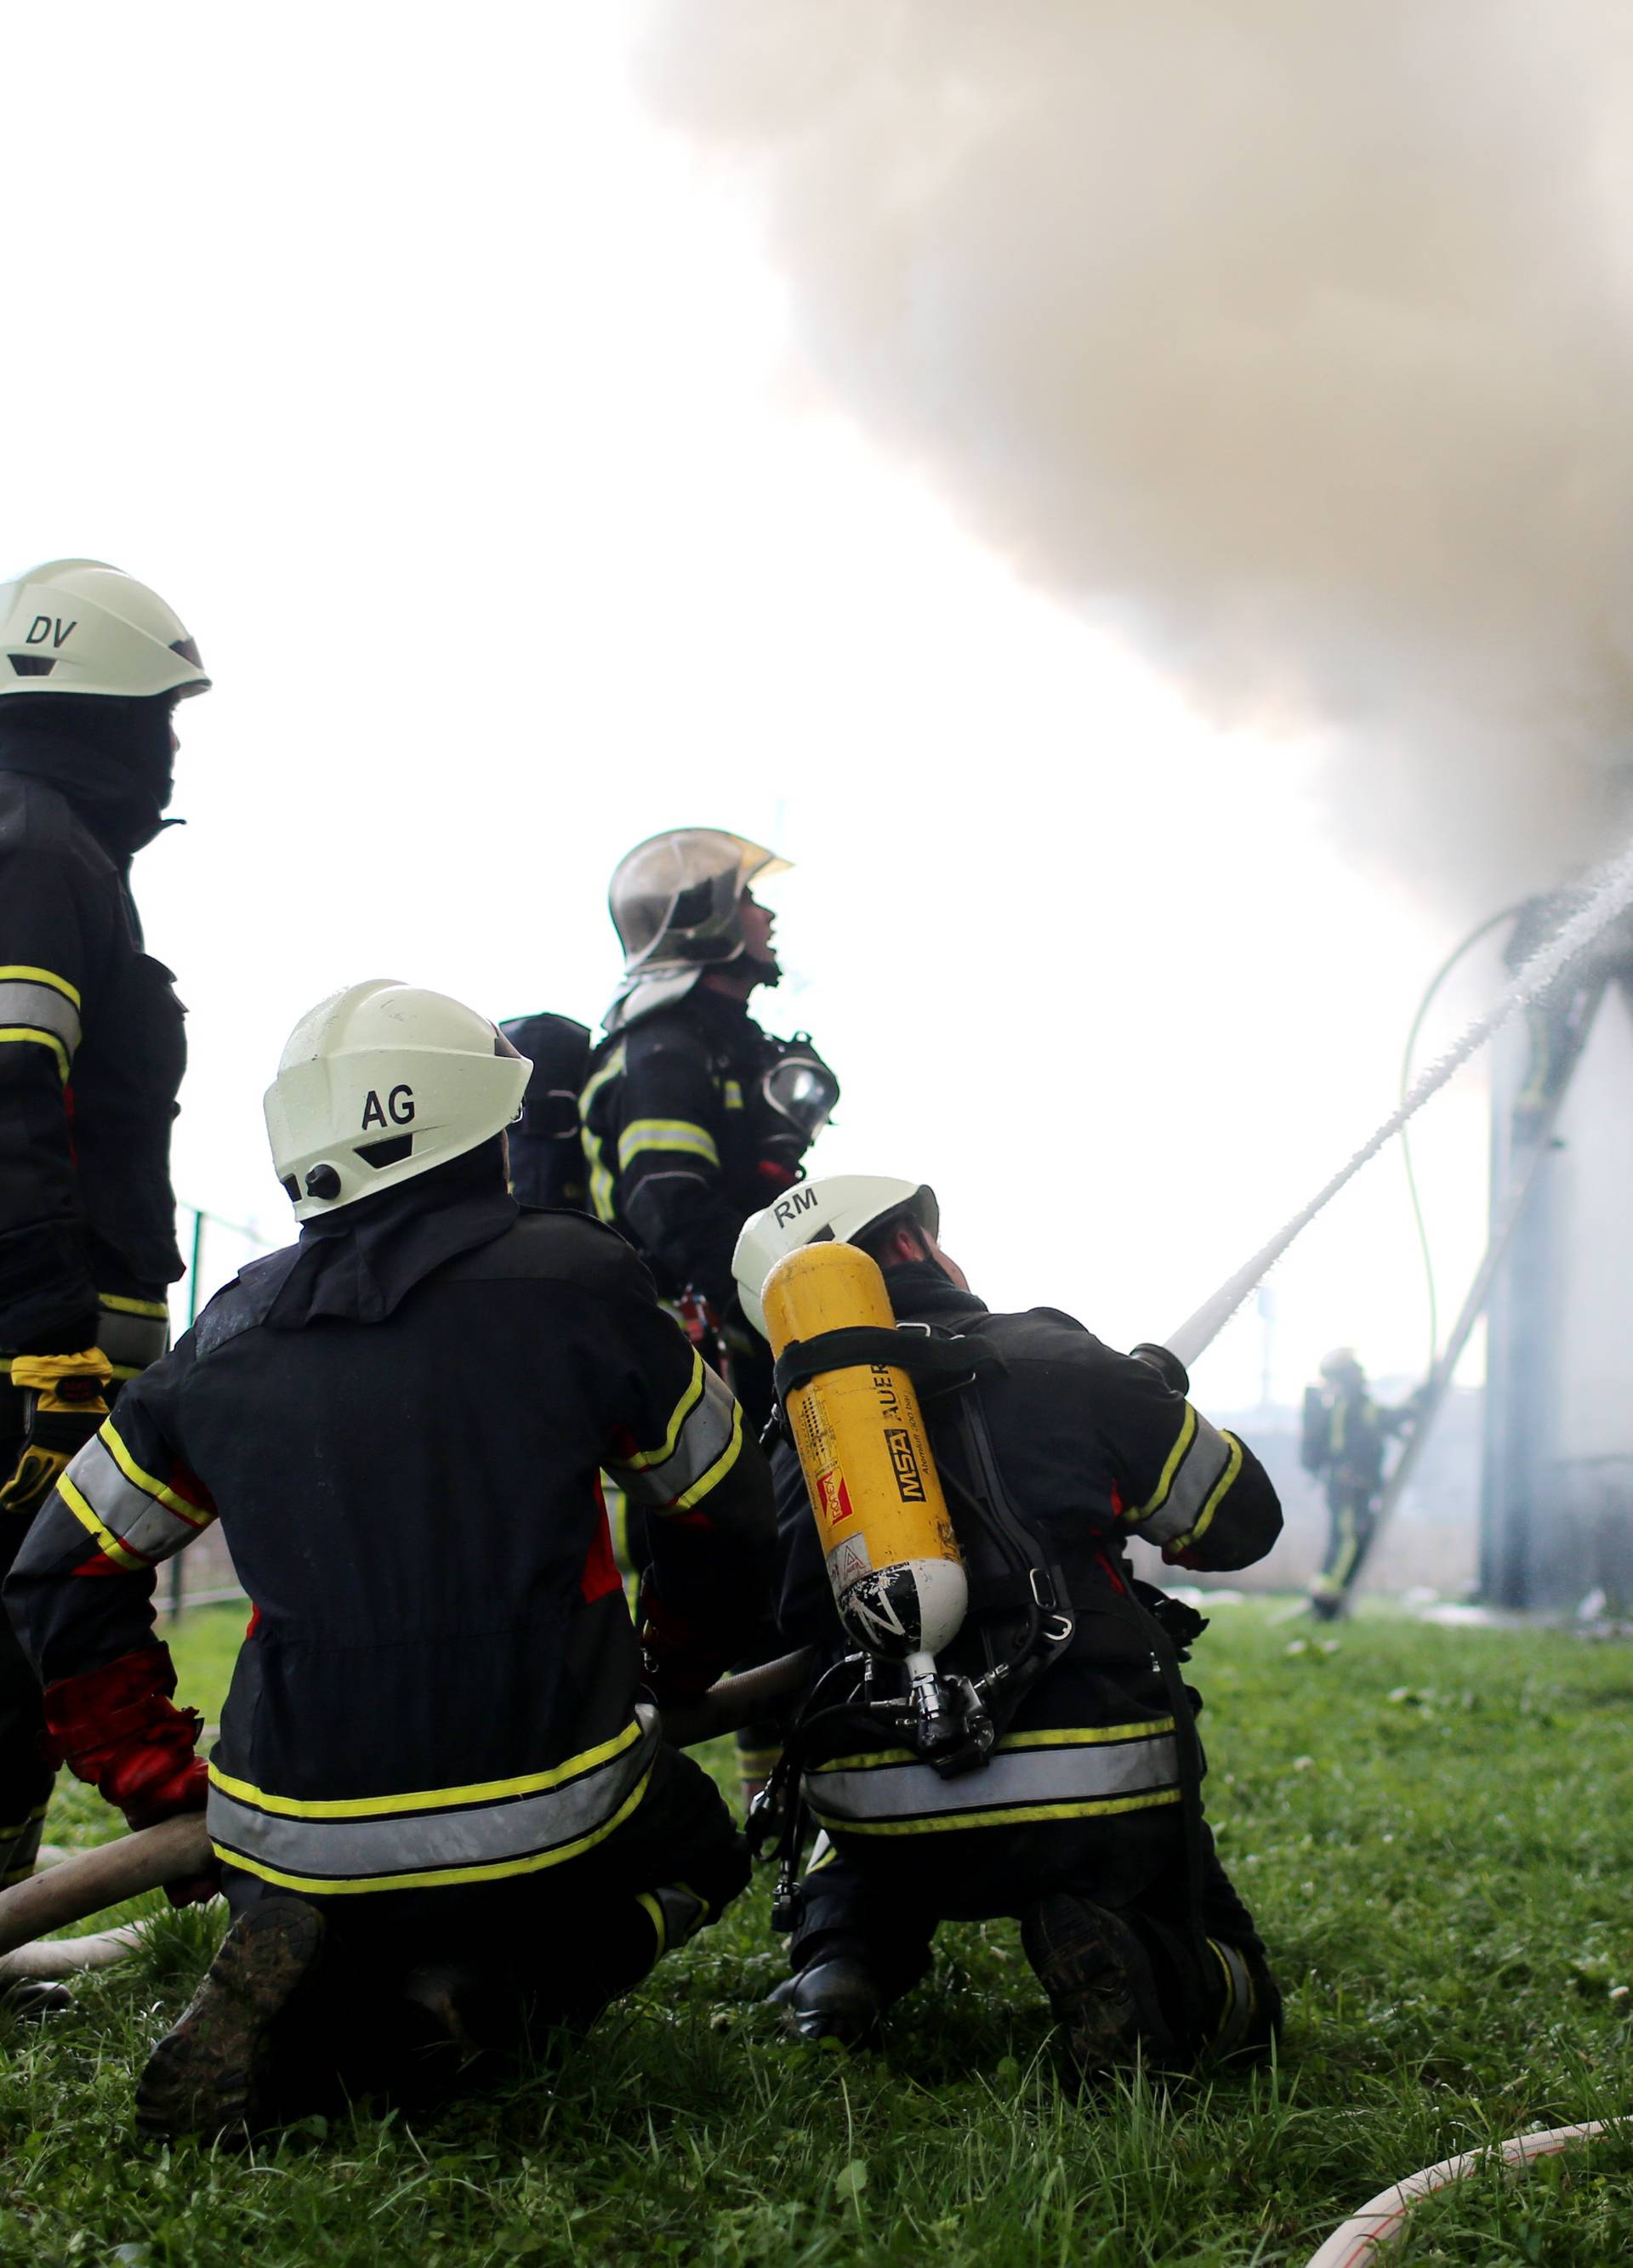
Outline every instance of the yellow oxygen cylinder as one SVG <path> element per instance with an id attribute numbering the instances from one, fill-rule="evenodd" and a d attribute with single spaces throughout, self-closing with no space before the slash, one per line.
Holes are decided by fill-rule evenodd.
<path id="1" fill-rule="evenodd" d="M 968 1604 L 964 1569 L 912 1381 L 894 1366 L 863 1362 L 818 1373 L 787 1395 L 787 1410 L 840 1618 L 853 1639 L 875 1654 L 905 1662 L 915 1681 L 932 1673 L 933 1657 L 958 1632 Z M 881 1270 L 871 1257 L 853 1246 L 830 1241 L 785 1255 L 766 1278 L 761 1299 L 772 1355 L 827 1331 L 860 1326 L 892 1328 L 895 1319 Z"/>

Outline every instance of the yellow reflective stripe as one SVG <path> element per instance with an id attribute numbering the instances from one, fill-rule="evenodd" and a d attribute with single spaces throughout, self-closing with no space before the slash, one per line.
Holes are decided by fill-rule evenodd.
<path id="1" fill-rule="evenodd" d="M 719 1169 L 721 1161 L 715 1141 L 707 1130 L 691 1122 L 650 1118 L 632 1120 L 621 1133 L 617 1149 L 619 1171 L 626 1171 L 635 1157 L 648 1150 L 693 1155 Z"/>
<path id="2" fill-rule="evenodd" d="M 98 1292 L 98 1307 L 114 1312 L 168 1321 L 167 1307 L 162 1302 L 138 1300 L 105 1292 Z"/>
<path id="3" fill-rule="evenodd" d="M 12 1841 L 31 1826 L 43 1820 L 48 1808 L 47 1803 L 41 1802 L 14 1825 L 0 1827 L 0 1844 Z"/>
<path id="4" fill-rule="evenodd" d="M 583 1145 L 591 1167 L 588 1193 L 593 1211 L 602 1221 L 611 1222 L 615 1218 L 614 1191 L 615 1177 L 605 1162 L 601 1136 L 591 1130 L 589 1121 L 590 1107 L 599 1090 L 611 1079 L 620 1076 L 624 1069 L 625 1051 L 622 1042 L 587 1084 L 579 1099 Z"/>
<path id="5" fill-rule="evenodd" d="M 692 1507 L 710 1493 L 728 1474 L 737 1459 L 743 1446 L 742 1410 L 734 1403 L 731 1439 L 720 1456 L 706 1471 L 694 1484 L 676 1498 L 671 1509 L 677 1512 Z"/>
<path id="6" fill-rule="evenodd" d="M 212 1525 L 216 1514 L 188 1501 L 137 1464 L 110 1418 L 100 1428 L 99 1436 L 123 1475 L 134 1486 L 167 1508 L 196 1529 Z"/>
<path id="7" fill-rule="evenodd" d="M 1046 1728 L 1002 1735 L 994 1747 L 994 1755 L 1025 1749 L 1081 1747 L 1127 1742 L 1165 1736 L 1175 1731 L 1175 1721 L 1171 1715 L 1161 1718 L 1106 1727 Z M 836 1759 L 812 1768 L 814 1771 L 861 1769 L 888 1764 L 911 1764 L 923 1761 L 915 1752 L 901 1749 L 865 1752 L 852 1758 Z"/>
<path id="8" fill-rule="evenodd" d="M 1172 1716 L 1110 1727 L 1048 1728 L 1001 1735 L 992 1753 L 995 1755 L 1025 1749 L 1094 1746 L 1158 1738 L 1172 1734 L 1176 1728 Z M 922 1762 L 917 1753 L 898 1747 L 832 1759 L 809 1768 L 808 1777 L 815 1778 L 822 1772 L 863 1769 Z"/>
<path id="9" fill-rule="evenodd" d="M 662 1463 L 673 1454 L 683 1425 L 703 1395 L 705 1389 L 704 1366 L 699 1354 L 692 1349 L 692 1373 L 669 1422 L 665 1437 L 658 1447 L 649 1451 L 638 1452 L 617 1462 L 620 1469 L 640 1470 Z"/>
<path id="10" fill-rule="evenodd" d="M 1194 1524 L 1186 1535 L 1171 1539 L 1164 1548 L 1166 1551 L 1176 1552 L 1190 1548 L 1203 1536 L 1211 1524 L 1218 1507 L 1240 1470 L 1243 1454 L 1242 1445 L 1235 1436 L 1225 1431 L 1221 1437 L 1230 1444 L 1230 1455 L 1224 1472 L 1204 1506 Z"/>
<path id="11" fill-rule="evenodd" d="M 70 1070 L 69 1057 L 62 1041 L 55 1035 L 34 1027 L 0 1027 L 0 1042 L 33 1042 L 48 1047 L 57 1058 L 63 1081 L 66 1082 Z"/>
<path id="12" fill-rule="evenodd" d="M 276 1885 L 314 1895 L 332 1896 L 481 1881 L 536 1873 L 567 1861 L 601 1843 L 628 1819 L 646 1795 L 652 1773 L 649 1766 L 624 1803 L 605 1822 L 574 1842 L 532 1856 L 469 1867 L 347 1879 L 299 1875 L 278 1871 L 227 1845 L 212 1841 L 212 1848 L 225 1865 L 254 1874 Z"/>
<path id="13" fill-rule="evenodd" d="M 650 1893 L 638 1893 L 636 1902 L 647 1914 L 652 1923 L 656 1939 L 656 1957 L 661 1959 L 668 1948 L 667 1924 L 662 1907 L 659 1900 Z"/>
<path id="14" fill-rule="evenodd" d="M 82 1006 L 81 994 L 76 987 L 57 974 L 45 968 L 30 965 L 11 964 L 0 966 L 0 981 L 17 981 L 38 983 L 54 988 L 78 1009 Z"/>
<path id="15" fill-rule="evenodd" d="M 128 1572 L 151 1571 L 152 1563 L 130 1550 L 101 1522 L 82 1493 L 64 1473 L 56 1483 L 56 1490 L 75 1516 L 92 1535 L 105 1556 L 116 1565 Z"/>
<path id="16" fill-rule="evenodd" d="M 1182 1800 L 1182 1790 L 1177 1787 L 1126 1796 L 1069 1802 L 1018 1806 L 997 1810 L 927 1815 L 908 1820 L 871 1822 L 837 1819 L 824 1823 L 831 1836 L 915 1835 L 993 1826 L 1029 1824 L 1038 1821 L 1107 1815 L 1175 1804 Z M 810 1808 L 819 1821 L 824 1816 L 814 1802 Z"/>
<path id="17" fill-rule="evenodd" d="M 729 1110 L 742 1110 L 745 1106 L 741 1083 L 734 1079 L 728 1078 L 724 1080 L 722 1090 L 723 1107 Z"/>
<path id="18" fill-rule="evenodd" d="M 488 1801 L 542 1793 L 576 1778 L 622 1752 L 642 1737 L 639 1721 L 633 1718 L 617 1735 L 557 1766 L 537 1773 L 506 1779 L 374 1798 L 303 1800 L 269 1793 L 219 1771 L 213 1762 L 209 1765 L 210 1782 L 237 1800 L 269 1814 L 315 1820 L 380 1817 L 469 1806 Z"/>
<path id="19" fill-rule="evenodd" d="M 1171 1491 L 1180 1466 L 1195 1434 L 1197 1420 L 1195 1410 L 1186 1402 L 1185 1419 L 1179 1435 L 1164 1466 L 1153 1496 L 1143 1505 L 1124 1517 L 1132 1522 L 1142 1521 L 1161 1507 Z"/>

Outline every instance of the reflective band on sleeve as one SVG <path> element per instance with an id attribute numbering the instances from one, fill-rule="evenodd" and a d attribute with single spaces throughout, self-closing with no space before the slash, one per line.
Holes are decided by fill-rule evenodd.
<path id="1" fill-rule="evenodd" d="M 652 1453 L 612 1469 L 630 1500 L 651 1507 L 686 1510 L 705 1498 L 735 1464 L 742 1445 L 742 1414 L 727 1387 L 693 1355 L 696 1367 L 690 1406 L 679 1427 L 670 1425 L 669 1454 L 660 1457 Z"/>
<path id="2" fill-rule="evenodd" d="M 71 1460 L 57 1487 L 75 1514 L 120 1565 L 152 1565 L 181 1548 L 217 1517 L 212 1508 L 194 1504 L 137 1466 L 110 1420 Z"/>
<path id="3" fill-rule="evenodd" d="M 621 1043 L 587 1083 L 579 1101 L 582 1145 L 590 1167 L 589 1194 L 592 1211 L 596 1218 L 608 1223 L 615 1219 L 614 1190 L 615 1176 L 605 1160 L 602 1138 L 591 1126 L 591 1106 L 602 1086 L 623 1074 L 626 1053 Z"/>
<path id="4" fill-rule="evenodd" d="M 1185 1422 L 1153 1498 L 1128 1516 L 1130 1524 L 1139 1528 L 1143 1541 L 1167 1544 L 1193 1532 L 1223 1479 L 1227 1484 L 1240 1462 L 1240 1448 L 1186 1403 Z"/>
<path id="5" fill-rule="evenodd" d="M 12 1026 L 0 1025 L 0 1043 L 34 1043 L 48 1049 L 56 1059 L 62 1079 L 65 1084 L 69 1076 L 70 1064 L 68 1053 L 62 1042 L 54 1033 L 26 1026 Z"/>
<path id="6" fill-rule="evenodd" d="M 54 990 L 78 1009 L 82 1006 L 82 997 L 78 988 L 56 973 L 38 966 L 20 964 L 0 964 L 0 983 L 16 980 L 41 984 Z"/>
<path id="7" fill-rule="evenodd" d="M 633 1813 L 646 1790 L 659 1736 L 656 1712 L 643 1705 L 624 1731 L 612 1741 L 531 1778 L 538 1792 L 481 1800 L 483 1788 L 453 1788 L 403 1797 L 298 1806 L 226 1778 L 212 1764 L 205 1825 L 221 1859 L 279 1885 L 318 1894 L 337 1895 L 497 1879 L 557 1866 L 596 1845 Z M 529 1782 L 491 1783 L 506 1791 Z"/>
<path id="8" fill-rule="evenodd" d="M 81 1038 L 81 1023 L 78 1005 L 54 982 L 26 979 L 13 970 L 0 969 L 0 1026 L 33 1027 L 40 1033 L 54 1035 L 71 1059 Z"/>
<path id="9" fill-rule="evenodd" d="M 677 1152 L 695 1156 L 718 1170 L 721 1162 L 715 1141 L 707 1130 L 691 1122 L 650 1119 L 634 1119 L 621 1131 L 617 1155 L 620 1172 L 627 1170 L 635 1157 L 647 1152 Z"/>
<path id="10" fill-rule="evenodd" d="M 986 1766 L 949 1780 L 899 1749 L 836 1759 L 805 1774 L 804 1794 L 814 1817 L 828 1830 L 856 1834 L 898 1834 L 1112 1814 L 1179 1801 L 1181 1793 L 1173 1719 L 1110 1727 L 1052 1730 L 1004 1737 Z"/>
<path id="11" fill-rule="evenodd" d="M 703 1401 L 707 1371 L 695 1348 L 692 1352 L 692 1370 L 686 1387 L 672 1411 L 662 1442 L 654 1449 L 636 1451 L 615 1468 L 621 1476 L 625 1473 L 641 1471 L 666 1462 L 674 1453 L 684 1424 Z"/>
<path id="12" fill-rule="evenodd" d="M 112 1365 L 114 1375 L 121 1380 L 136 1376 L 166 1352 L 169 1336 L 168 1314 L 163 1304 L 141 1301 L 100 1292 L 97 1343 Z"/>

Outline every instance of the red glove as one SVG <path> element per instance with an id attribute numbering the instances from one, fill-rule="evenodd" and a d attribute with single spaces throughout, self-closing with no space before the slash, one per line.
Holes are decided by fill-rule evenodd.
<path id="1" fill-rule="evenodd" d="M 122 1811 L 133 1830 L 179 1814 L 204 1808 L 208 1787 L 207 1764 L 194 1753 L 203 1721 L 197 1712 L 175 1709 L 170 1698 L 177 1681 L 168 1649 L 161 1642 L 117 1658 L 101 1668 L 55 1682 L 44 1689 L 45 1714 L 50 1735 L 71 1771 Z M 197 1876 L 165 1887 L 173 1905 L 207 1901 L 219 1885 L 214 1867 Z"/>
<path id="2" fill-rule="evenodd" d="M 104 1798 L 122 1810 L 133 1830 L 151 1825 L 180 1812 L 203 1808 L 206 1799 L 207 1767 L 194 1753 L 203 1720 L 196 1711 L 178 1711 L 170 1699 L 177 1680 L 167 1648 L 161 1643 L 122 1656 L 100 1668 L 48 1684 L 44 1697 L 47 1723 L 63 1759 L 78 1778 L 96 1786 Z"/>

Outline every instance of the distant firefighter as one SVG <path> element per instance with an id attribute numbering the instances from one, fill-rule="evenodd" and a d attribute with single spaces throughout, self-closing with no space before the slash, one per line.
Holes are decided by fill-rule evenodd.
<path id="1" fill-rule="evenodd" d="M 1344 1347 L 1326 1355 L 1320 1366 L 1320 1382 L 1305 1389 L 1300 1460 L 1312 1476 L 1325 1475 L 1330 1529 L 1324 1562 L 1311 1586 L 1311 1605 L 1322 1619 L 1335 1619 L 1342 1613 L 1365 1562 L 1377 1528 L 1386 1440 L 1409 1430 L 1415 1412 L 1411 1403 L 1395 1410 L 1381 1410 L 1370 1396 L 1364 1369 L 1353 1350 Z"/>

